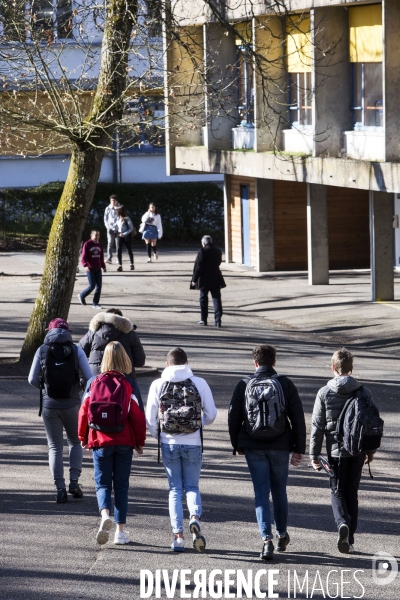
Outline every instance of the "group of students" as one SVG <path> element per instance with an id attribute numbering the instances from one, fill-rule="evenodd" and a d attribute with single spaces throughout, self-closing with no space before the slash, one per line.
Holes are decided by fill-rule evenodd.
<path id="1" fill-rule="evenodd" d="M 194 549 L 201 553 L 207 545 L 201 525 L 202 505 L 199 484 L 202 461 L 203 428 L 213 423 L 218 413 L 207 381 L 194 375 L 189 365 L 186 352 L 181 348 L 174 348 L 166 356 L 166 366 L 160 377 L 151 384 L 145 411 L 138 385 L 133 377 L 132 360 L 118 339 L 109 340 L 102 348 L 96 347 L 91 369 L 87 361 L 96 335 L 89 331 L 78 346 L 73 346 L 68 323 L 59 318 L 51 322 L 43 345 L 37 351 L 29 377 L 30 384 L 43 389 L 44 401 L 42 414 L 48 440 L 50 468 L 57 488 L 56 502 L 65 502 L 67 498 L 62 461 L 62 429 L 65 428 L 70 449 L 70 480 L 68 492 L 78 498 L 84 496 L 78 482 L 82 466 L 82 448 L 92 450 L 96 493 L 101 519 L 96 538 L 99 544 L 107 543 L 112 527 L 112 489 L 114 493 L 115 544 L 128 544 L 130 539 L 124 529 L 127 515 L 129 480 L 133 451 L 142 455 L 146 437 L 146 425 L 152 436 L 157 440 L 169 486 L 169 512 L 173 536 L 171 549 L 176 552 L 185 551 L 183 500 L 185 495 L 189 514 L 189 529 Z M 270 561 L 274 556 L 270 494 L 272 498 L 278 552 L 285 551 L 290 541 L 287 529 L 288 503 L 286 490 L 290 464 L 297 467 L 305 456 L 306 430 L 303 407 L 297 388 L 289 378 L 275 372 L 276 352 L 273 346 L 265 344 L 255 348 L 252 353 L 255 372 L 239 381 L 232 395 L 228 416 L 228 427 L 233 453 L 245 456 L 254 488 L 256 516 L 263 543 L 260 558 Z M 333 378 L 318 392 L 313 412 L 310 446 L 311 463 L 315 470 L 321 470 L 320 456 L 324 435 L 327 449 L 327 469 L 330 474 L 331 501 L 338 533 L 337 546 L 341 553 L 354 553 L 354 538 L 358 517 L 358 491 L 363 465 L 372 461 L 384 427 L 369 391 L 352 377 L 353 358 L 350 352 L 343 348 L 332 355 Z M 353 419 L 367 415 L 374 433 L 365 448 L 360 437 L 358 450 L 354 451 L 337 436 L 337 426 L 351 406 Z M 79 394 L 79 382 L 75 379 L 67 398 L 65 380 L 62 386 L 64 396 L 54 397 L 54 381 L 60 380 L 50 371 L 69 359 L 72 373 L 76 368 L 87 381 L 81 405 Z M 364 422 L 364 433 L 369 429 Z"/>
<path id="2" fill-rule="evenodd" d="M 97 229 L 92 231 L 89 239 L 82 245 L 81 262 L 85 269 L 88 280 L 88 285 L 78 296 L 78 300 L 82 305 L 86 305 L 86 298 L 94 290 L 92 305 L 94 309 L 101 309 L 100 300 L 102 285 L 102 271 L 106 272 L 106 263 L 111 264 L 114 245 L 116 246 L 117 256 L 118 272 L 122 272 L 122 253 L 124 245 L 129 255 L 130 265 L 130 270 L 134 271 L 134 258 L 132 248 L 132 236 L 136 234 L 136 230 L 124 206 L 119 204 L 117 195 L 110 195 L 110 205 L 105 208 L 104 221 L 107 232 L 107 259 L 104 258 L 104 253 L 100 238 L 100 233 Z M 151 203 L 146 212 L 142 217 L 139 229 L 146 244 L 148 255 L 147 262 L 151 262 L 151 252 L 158 261 L 157 242 L 163 234 L 161 217 L 155 204 Z"/>

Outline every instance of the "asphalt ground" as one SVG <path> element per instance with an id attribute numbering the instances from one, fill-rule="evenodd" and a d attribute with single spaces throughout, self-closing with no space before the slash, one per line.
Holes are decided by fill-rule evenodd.
<path id="1" fill-rule="evenodd" d="M 369 600 L 397 600 L 400 596 L 400 575 L 389 585 L 380 585 L 396 565 L 384 560 L 374 580 L 373 556 L 382 551 L 400 558 L 399 392 L 398 355 L 400 348 L 398 330 L 399 304 L 370 304 L 368 272 L 333 272 L 330 286 L 309 287 L 305 273 L 259 275 L 235 265 L 223 270 L 228 287 L 223 292 L 224 313 L 222 329 L 198 327 L 198 293 L 189 290 L 194 251 L 161 249 L 158 263 L 147 264 L 144 249 L 136 252 L 135 272 L 117 273 L 113 264 L 103 279 L 102 304 L 106 307 L 117 306 L 136 323 L 150 365 L 163 369 L 167 350 L 178 345 L 186 349 L 194 373 L 207 379 L 213 392 L 219 412 L 215 423 L 204 431 L 205 447 L 201 485 L 206 552 L 200 555 L 192 549 L 187 531 L 185 554 L 172 553 L 169 549 L 172 538 L 168 516 L 167 485 L 162 467 L 157 464 L 156 442 L 149 437 L 143 456 L 133 460 L 127 527 L 131 541 L 130 545 L 97 547 L 95 540 L 98 520 L 91 461 L 86 455 L 81 481 L 86 495 L 79 501 L 70 496 L 67 505 L 56 505 L 47 460 L 47 448 L 42 422 L 37 416 L 38 392 L 22 380 L 0 380 L 0 533 L 0 599 L 136 599 L 147 595 L 139 589 L 141 575 L 178 577 L 177 590 L 168 593 L 163 584 L 158 595 L 156 585 L 150 597 L 239 597 L 241 571 L 246 578 L 260 576 L 261 592 L 248 597 L 265 597 L 330 598 L 365 598 Z M 258 559 L 262 544 L 256 526 L 252 488 L 244 457 L 232 457 L 226 425 L 230 397 L 239 378 L 252 371 L 251 348 L 264 341 L 277 346 L 277 371 L 289 375 L 300 390 L 308 427 L 316 392 L 330 377 L 329 363 L 332 352 L 344 344 L 355 353 L 355 376 L 371 389 L 386 425 L 382 446 L 372 466 L 373 481 L 365 470 L 360 487 L 360 511 L 355 555 L 341 555 L 336 548 L 336 534 L 329 501 L 328 476 L 313 472 L 306 459 L 299 468 L 290 467 L 288 491 L 290 545 L 285 553 L 276 554 L 272 565 Z M 0 356 L 18 356 L 39 284 L 43 260 L 42 254 L 4 253 L 0 255 L 0 298 L 1 307 Z M 69 318 L 76 342 L 85 332 L 94 309 L 80 306 L 75 295 L 86 286 L 85 275 L 79 272 Z M 195 583 L 214 576 L 216 584 L 203 595 Z M 152 378 L 138 380 L 145 401 Z M 219 593 L 218 580 L 232 579 Z"/>

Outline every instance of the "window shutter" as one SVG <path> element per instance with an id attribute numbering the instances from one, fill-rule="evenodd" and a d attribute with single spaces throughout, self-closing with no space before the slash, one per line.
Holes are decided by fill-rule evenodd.
<path id="1" fill-rule="evenodd" d="M 288 73 L 302 73 L 311 72 L 312 58 L 312 47 L 310 27 L 310 18 L 308 17 L 295 20 L 295 16 L 293 15 L 287 24 L 287 57 Z"/>
<path id="2" fill-rule="evenodd" d="M 350 44 L 350 62 L 363 63 L 378 62 L 382 62 L 383 47 L 382 34 L 382 4 L 377 5 L 369 5 L 349 8 Z"/>

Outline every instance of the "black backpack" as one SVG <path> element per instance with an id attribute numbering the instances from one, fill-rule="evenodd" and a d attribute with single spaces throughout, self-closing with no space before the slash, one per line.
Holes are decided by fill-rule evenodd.
<path id="1" fill-rule="evenodd" d="M 346 402 L 339 416 L 334 436 L 340 447 L 345 449 L 352 456 L 356 456 L 362 453 L 373 451 L 380 447 L 383 430 L 384 422 L 380 417 L 378 409 L 371 399 L 365 396 L 361 385 L 356 391 Z"/>
<path id="2" fill-rule="evenodd" d="M 261 376 L 253 377 L 246 380 L 245 400 L 246 428 L 247 432 L 251 438 L 261 441 L 269 441 L 278 437 L 284 433 L 287 424 L 286 403 L 282 387 L 279 381 L 279 375 L 274 375 L 270 376 L 263 374 Z"/>
<path id="3" fill-rule="evenodd" d="M 79 380 L 78 348 L 71 342 L 62 343 L 44 344 L 41 349 L 40 355 L 41 371 L 40 396 L 40 405 L 39 416 L 41 416 L 43 395 L 43 389 L 45 390 L 48 397 L 54 399 L 64 399 L 71 396 L 74 386 Z"/>

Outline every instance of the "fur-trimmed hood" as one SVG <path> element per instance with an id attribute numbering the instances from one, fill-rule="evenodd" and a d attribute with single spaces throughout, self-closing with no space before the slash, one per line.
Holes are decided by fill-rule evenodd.
<path id="1" fill-rule="evenodd" d="M 133 329 L 133 324 L 128 318 L 119 316 L 119 315 L 112 313 L 100 312 L 95 315 L 90 322 L 89 326 L 89 330 L 93 332 L 97 331 L 104 325 L 110 325 L 114 327 L 119 331 L 123 333 L 130 333 Z"/>

